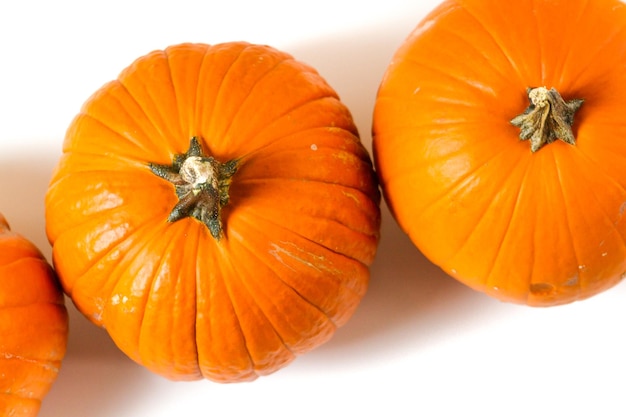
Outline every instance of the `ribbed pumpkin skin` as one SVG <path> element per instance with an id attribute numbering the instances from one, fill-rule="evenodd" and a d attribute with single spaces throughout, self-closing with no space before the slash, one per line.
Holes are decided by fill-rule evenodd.
<path id="1" fill-rule="evenodd" d="M 369 154 L 361 143 L 349 111 L 314 69 L 273 48 L 237 42 L 216 45 L 180 44 L 141 57 L 88 100 L 68 130 L 61 159 L 53 176 L 46 198 L 47 233 L 53 246 L 53 259 L 64 289 L 81 312 L 106 330 L 125 354 L 154 372 L 174 380 L 210 379 L 221 382 L 247 381 L 273 372 L 325 341 L 351 317 L 368 287 L 369 267 L 375 255 L 380 229 L 379 190 Z M 175 155 L 187 152 L 192 137 L 197 137 L 204 152 L 223 163 L 238 159 L 238 168 L 230 184 L 228 204 L 221 211 L 224 236 L 215 239 L 203 223 L 191 217 L 172 222 L 166 220 L 178 200 L 172 184 L 150 171 L 149 163 L 171 164 Z"/>
<path id="2" fill-rule="evenodd" d="M 41 402 L 49 391 L 57 377 L 65 354 L 68 334 L 68 318 L 63 296 L 53 271 L 37 248 L 25 238 L 11 231 L 4 217 L 0 213 L 0 415 L 14 417 L 37 416 Z"/>
<path id="3" fill-rule="evenodd" d="M 508 3 L 498 0 L 450 0 L 444 2 L 422 21 L 398 49 L 380 85 L 374 112 L 373 133 L 374 160 L 385 198 L 399 224 L 428 259 L 462 282 L 501 300 L 538 306 L 562 304 L 589 297 L 614 285 L 626 275 L 626 95 L 626 5 L 616 0 L 520 0 Z M 526 88 L 553 87 L 567 100 L 585 99 L 574 117 L 575 146 L 557 140 L 532 153 L 528 142 L 519 139 L 520 129 L 509 122 L 529 106 Z"/>

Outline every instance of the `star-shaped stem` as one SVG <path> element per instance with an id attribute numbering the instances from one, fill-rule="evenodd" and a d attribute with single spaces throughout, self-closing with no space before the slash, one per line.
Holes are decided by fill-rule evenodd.
<path id="1" fill-rule="evenodd" d="M 545 145 L 559 139 L 571 145 L 575 145 L 575 139 L 572 129 L 575 113 L 583 103 L 583 99 L 576 99 L 566 102 L 554 88 L 537 87 L 527 89 L 530 104 L 523 114 L 519 115 L 511 120 L 512 124 L 520 128 L 520 140 L 530 140 L 531 151 L 535 152 Z"/>
<path id="2" fill-rule="evenodd" d="M 174 206 L 168 218 L 168 222 L 174 222 L 187 217 L 193 217 L 205 224 L 214 238 L 219 240 L 223 233 L 221 218 L 221 208 L 228 204 L 229 198 L 228 192 L 232 177 L 237 169 L 237 160 L 221 163 L 212 157 L 203 154 L 198 138 L 192 137 L 188 151 L 184 154 L 175 155 L 171 165 L 166 165 L 150 163 L 149 167 L 154 174 L 174 184 L 176 194 L 179 199 L 178 203 Z"/>

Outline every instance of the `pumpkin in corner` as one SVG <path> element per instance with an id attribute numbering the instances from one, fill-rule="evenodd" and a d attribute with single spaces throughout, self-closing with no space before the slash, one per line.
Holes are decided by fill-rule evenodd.
<path id="1" fill-rule="evenodd" d="M 424 18 L 397 51 L 381 83 L 375 105 L 373 125 L 374 158 L 385 200 L 402 228 L 429 259 L 458 280 L 499 300 L 535 306 L 552 306 L 585 299 L 614 286 L 626 276 L 626 73 L 626 3 L 616 0 L 518 0 L 510 3 L 497 0 L 446 0 Z"/>
<path id="2" fill-rule="evenodd" d="M 5 217 L 0 213 L 0 416 L 35 417 L 39 412 L 42 402 L 57 379 L 66 350 L 68 335 L 68 316 L 64 301 L 64 297 L 53 270 L 39 250 L 31 242 L 21 235 L 11 231 Z"/>

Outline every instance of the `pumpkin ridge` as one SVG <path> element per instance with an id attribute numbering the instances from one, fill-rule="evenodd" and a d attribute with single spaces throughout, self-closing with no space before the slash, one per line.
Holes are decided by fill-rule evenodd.
<path id="1" fill-rule="evenodd" d="M 155 221 L 147 220 L 145 223 L 133 228 L 121 239 L 105 250 L 99 252 L 97 256 L 91 259 L 85 270 L 81 271 L 76 275 L 76 279 L 71 284 L 71 288 L 66 281 L 63 286 L 68 296 L 73 297 L 73 292 L 75 288 L 81 286 L 83 280 L 93 281 L 92 271 L 102 262 L 110 263 L 110 261 L 105 259 L 113 252 L 120 248 L 123 244 L 128 244 L 127 240 L 131 237 L 139 233 L 143 234 L 147 236 L 143 241 L 143 245 L 139 246 L 136 242 L 130 246 L 137 248 L 136 251 L 129 255 L 128 251 L 119 251 L 125 255 L 117 259 L 112 271 L 116 272 L 122 267 L 125 269 L 132 266 L 132 262 L 137 253 L 143 251 L 156 235 L 161 233 L 161 230 L 155 226 Z M 100 280 L 99 291 L 103 291 L 109 285 L 109 278 L 106 277 Z M 104 299 L 108 301 L 119 283 L 119 280 L 112 285 L 110 290 Z M 158 229 L 153 233 L 148 233 L 153 229 Z M 102 321 L 100 317 L 97 321 Z M 98 314 L 102 314 L 101 310 Z M 93 317 L 87 316 L 91 319 Z M 96 276 L 100 275 L 96 273 Z"/>
<path id="2" fill-rule="evenodd" d="M 229 305 L 237 324 L 236 332 L 243 342 L 242 345 L 248 360 L 247 371 L 247 375 L 254 375 L 254 379 L 258 376 L 254 368 L 255 363 L 250 352 L 246 336 L 239 315 L 239 308 L 234 305 L 232 289 L 224 277 L 230 276 L 225 270 L 236 271 L 236 269 L 231 261 L 230 257 L 224 255 L 224 251 L 220 251 L 218 255 L 222 261 L 214 263 L 218 269 L 212 277 L 209 277 L 211 281 L 219 280 L 226 292 Z M 199 368 L 202 375 L 206 377 L 209 372 L 205 371 L 206 360 L 201 351 L 204 346 L 200 346 L 197 335 L 198 331 L 198 321 L 197 319 L 195 328 L 197 341 L 196 346 Z M 196 270 L 196 294 L 209 299 L 213 294 L 204 294 L 197 289 L 201 287 L 198 281 L 202 275 L 198 272 L 201 271 L 200 263 L 205 260 L 200 257 L 196 257 L 195 272 Z M 202 253 L 200 246 L 203 243 L 200 234 L 198 237 L 198 247 Z M 212 325 L 203 330 L 210 332 L 215 328 Z M 205 246 L 209 242 L 213 242 L 215 240 L 204 242 Z M 212 338 L 220 336 L 211 334 Z M 209 284 L 209 292 L 213 286 Z M 214 308 L 209 304 L 209 310 Z M 196 306 L 200 305 L 196 300 Z M 210 310 L 208 315 L 211 315 Z"/>
<path id="3" fill-rule="evenodd" d="M 595 52 L 587 57 L 590 63 L 595 62 L 597 63 L 599 60 L 597 59 L 598 55 L 602 54 L 606 48 L 610 46 L 615 40 L 619 41 L 621 39 L 617 39 L 622 33 L 626 31 L 626 23 L 617 30 L 610 35 L 606 37 L 601 45 L 596 45 Z M 588 65 L 577 62 L 574 66 L 575 68 L 579 68 L 579 73 L 572 75 L 568 78 L 576 79 L 581 77 L 588 69 Z M 576 48 L 569 48 L 574 52 Z"/>
<path id="4" fill-rule="evenodd" d="M 311 132 L 320 131 L 320 133 L 325 134 L 330 126 L 316 126 L 292 132 L 283 136 L 273 138 L 272 142 L 256 148 L 252 150 L 242 157 L 241 160 L 257 157 L 270 149 L 271 155 L 276 155 L 282 152 L 292 152 L 296 151 L 309 152 L 312 145 L 298 138 L 302 135 Z M 350 140 L 348 144 L 358 146 L 360 149 L 346 149 L 340 144 L 335 144 L 327 147 L 335 151 L 339 151 L 351 154 L 365 164 L 371 166 L 371 161 L 369 153 L 355 140 Z M 355 135 L 355 133 L 348 129 L 343 127 L 333 127 L 333 129 L 337 129 L 346 134 L 346 142 L 348 142 L 347 137 Z M 292 143 L 296 142 L 296 138 L 300 141 L 299 145 L 285 150 L 283 142 L 289 141 Z M 323 97 L 320 99 L 325 99 L 329 97 Z M 275 151 L 271 148 L 277 148 Z"/>
<path id="5" fill-rule="evenodd" d="M 224 72 L 220 79 L 219 86 L 212 97 L 212 106 L 206 126 L 215 126 L 216 122 L 215 121 L 216 114 L 221 112 L 216 111 L 216 104 L 219 103 L 222 94 L 229 94 L 224 92 L 225 82 L 231 75 L 230 75 L 234 67 L 236 70 L 236 64 L 241 58 L 245 51 L 254 45 L 244 43 L 239 45 L 242 47 L 229 63 L 228 67 Z M 207 148 L 205 152 L 212 153 L 211 147 L 205 142 L 205 138 L 203 138 L 203 143 Z M 204 70 L 204 59 L 200 70 L 199 80 L 201 79 L 200 75 L 205 74 Z M 205 84 L 198 82 L 198 83 L 198 87 Z M 207 48 L 207 53 L 211 51 L 211 48 Z"/>
<path id="6" fill-rule="evenodd" d="M 492 30 L 487 27 L 479 18 L 466 7 L 459 5 L 462 10 L 477 23 L 480 28 L 491 38 L 493 42 L 498 48 L 511 66 L 512 72 L 518 76 L 520 80 L 520 83 L 524 84 L 522 75 L 523 73 L 517 65 L 516 61 L 514 60 L 512 56 L 505 47 L 505 42 L 503 42 L 497 37 L 495 35 Z"/>
<path id="7" fill-rule="evenodd" d="M 160 120 L 155 118 L 155 115 L 148 111 L 145 105 L 133 94 L 129 88 L 120 78 L 112 82 L 120 86 L 127 93 L 127 97 L 134 102 L 141 111 L 143 115 L 148 122 L 154 129 L 158 137 L 157 139 L 152 135 L 148 135 L 147 132 L 143 131 L 143 135 L 148 138 L 150 143 L 155 144 L 159 138 L 159 142 L 165 143 L 169 143 L 173 137 L 177 136 L 168 134 L 163 130 L 163 124 Z M 160 101 L 159 99 L 155 99 L 152 94 L 147 94 L 150 101 L 154 103 Z M 123 103 L 118 100 L 118 108 L 124 108 Z M 146 91 L 153 93 L 151 89 L 146 88 Z M 137 129 L 140 124 L 136 123 L 134 125 Z M 160 119 L 167 119 L 167 115 L 166 117 L 160 117 Z M 176 118 L 179 119 L 180 115 Z M 159 116 L 163 116 L 161 113 Z M 121 136 L 125 138 L 127 136 Z"/>
<path id="8" fill-rule="evenodd" d="M 119 152 L 108 154 L 104 157 L 101 151 L 72 150 L 68 152 L 64 152 L 65 156 L 69 157 L 78 156 L 85 156 L 94 159 L 94 162 L 98 162 L 96 158 L 107 158 L 104 160 L 115 160 L 124 163 L 129 165 L 121 168 L 128 169 L 135 169 L 146 170 L 145 162 L 139 160 L 135 158 L 120 154 Z M 105 173 L 110 174 L 110 168 L 98 168 L 96 169 L 90 168 L 80 171 L 82 172 L 97 173 Z M 64 177 L 55 177 L 51 184 L 55 184 L 63 178 L 70 178 L 72 177 L 67 175 Z"/>
<path id="9" fill-rule="evenodd" d="M 466 37 L 465 37 L 456 30 L 446 25 L 442 25 L 439 30 L 455 37 L 456 42 L 458 42 L 464 45 L 464 49 L 470 49 L 477 55 L 484 59 L 481 65 L 487 65 L 507 83 L 510 82 L 510 74 L 504 73 L 495 66 L 489 64 L 494 61 L 494 57 L 488 56 L 483 49 L 476 47 L 474 43 L 468 41 Z M 493 43 L 498 46 L 498 50 L 502 55 L 507 63 L 510 65 L 513 72 L 518 73 L 508 57 L 491 36 Z M 442 69 L 442 75 L 449 75 L 450 72 Z M 450 57 L 453 58 L 457 56 L 451 53 Z M 480 27 L 486 30 L 483 25 L 479 23 Z M 415 59 L 412 59 L 413 62 L 420 62 Z M 408 60 L 412 60 L 409 56 Z"/>
<path id="10" fill-rule="evenodd" d="M 122 258 L 118 259 L 114 267 L 113 272 L 118 271 L 121 266 L 125 270 L 133 266 L 134 262 L 138 256 L 146 250 L 154 241 L 155 236 L 163 237 L 162 230 L 157 230 L 147 237 L 143 239 L 142 246 L 136 242 L 131 245 L 136 251 L 129 254 L 129 251 L 121 251 L 124 255 Z M 141 336 L 143 329 L 143 325 L 146 306 L 150 301 L 150 297 L 151 289 L 158 277 L 157 273 L 150 274 L 150 280 L 141 290 L 142 297 L 140 297 L 142 301 L 141 308 L 136 309 L 140 312 L 141 317 L 136 321 L 140 324 L 134 333 L 135 339 L 130 343 L 136 348 L 136 354 L 140 356 Z M 124 293 L 124 291 L 118 291 L 119 285 L 125 283 L 121 280 L 117 280 L 112 287 L 105 299 L 107 304 L 101 309 L 100 314 L 104 316 L 113 294 L 118 293 Z M 99 286 L 98 292 L 102 292 L 107 285 Z M 158 265 L 153 269 L 158 270 L 162 263 L 162 257 Z M 134 278 L 131 274 L 124 274 L 119 276 Z M 106 279 L 102 281 L 106 284 L 109 281 Z M 101 317 L 100 322 L 103 322 L 105 318 Z M 135 354 L 132 354 L 131 357 L 136 358 Z M 84 273 L 81 278 L 87 276 Z"/>
<path id="11" fill-rule="evenodd" d="M 437 204 L 451 193 L 463 188 L 467 182 L 472 178 L 469 177 L 475 177 L 478 170 L 485 168 L 489 165 L 490 162 L 503 155 L 511 155 L 510 149 L 507 149 L 503 144 L 503 149 L 497 153 L 492 153 L 487 159 L 474 169 L 466 172 L 461 176 L 457 177 L 453 183 L 449 184 L 449 186 L 437 196 L 433 197 L 426 205 L 422 206 L 422 208 L 420 216 L 423 216 Z M 464 154 L 466 151 L 460 150 L 455 152 L 440 156 L 437 160 L 445 160 L 456 154 Z M 400 171 L 400 174 L 396 173 L 393 178 L 394 181 L 401 180 L 404 175 Z M 406 168 L 406 175 L 410 174 L 412 168 Z M 519 155 L 518 163 L 523 160 L 523 156 Z M 501 176 L 502 183 L 507 181 L 503 178 L 506 176 Z M 510 174 L 513 170 L 511 169 L 508 174 Z"/>
<path id="12" fill-rule="evenodd" d="M 563 174 L 557 153 L 553 151 L 552 155 L 555 168 L 556 176 L 555 180 L 558 184 L 557 188 L 561 197 L 563 210 L 562 209 L 562 214 L 565 220 L 566 228 L 565 228 L 568 234 L 568 238 L 564 240 L 571 245 L 571 252 L 574 256 L 577 266 L 584 265 L 581 261 L 580 254 L 576 246 L 576 234 L 573 230 L 572 226 L 570 209 L 568 210 L 570 206 L 568 197 L 565 193 L 565 190 L 563 186 Z M 576 283 L 580 291 L 582 286 L 581 279 L 578 279 Z"/>
<path id="13" fill-rule="evenodd" d="M 165 266 L 169 271 L 172 261 L 177 258 L 162 256 L 152 275 L 153 278 L 150 284 L 146 289 L 147 294 L 145 298 L 145 302 L 143 306 L 140 310 L 142 315 L 138 331 L 137 348 L 137 353 L 143 363 L 151 363 L 160 361 L 154 359 L 152 352 L 149 347 L 147 353 L 143 353 L 144 347 L 153 343 L 155 339 L 152 328 L 147 329 L 145 325 L 146 312 L 148 304 L 155 303 L 155 305 L 161 305 L 163 301 L 162 297 L 156 296 L 155 285 L 160 284 L 161 279 L 164 275 L 162 272 Z M 175 243 L 180 241 L 182 236 L 187 236 L 192 228 L 188 221 L 183 227 L 176 228 L 167 243 L 162 249 L 162 253 L 167 254 L 177 252 L 173 250 Z M 181 365 L 186 366 L 189 364 L 169 360 L 171 358 L 178 358 L 180 355 L 173 341 L 181 339 L 180 334 L 175 337 L 167 337 L 165 339 L 160 339 L 158 343 L 164 342 L 169 346 L 165 353 L 168 357 L 168 363 L 174 367 Z M 174 292 L 177 297 L 183 292 L 179 290 L 181 281 L 187 278 L 178 272 L 175 276 L 175 284 L 168 280 L 167 286 L 174 285 Z M 175 311 L 168 311 L 167 316 L 173 318 L 170 323 L 175 328 L 170 328 L 169 335 L 174 335 L 178 329 Z M 201 374 L 198 364 L 198 351 L 196 345 L 195 350 L 195 369 L 197 374 Z M 194 302 L 194 311 L 197 311 L 196 296 L 188 298 Z M 173 310 L 177 305 L 175 301 L 166 307 Z M 195 341 L 196 328 L 194 324 L 193 329 L 193 335 L 189 335 Z M 182 264 L 186 261 L 184 255 L 179 259 Z M 166 272 L 165 276 L 172 276 L 172 272 Z M 186 247 L 184 253 L 191 253 Z M 181 337 L 187 339 L 188 334 Z M 194 314 L 194 321 L 197 315 Z M 145 339 L 148 343 L 143 343 Z M 159 349 L 158 353 L 163 353 Z"/>
<path id="14" fill-rule="evenodd" d="M 355 229 L 352 226 L 341 221 L 337 218 L 325 217 L 325 220 L 331 221 L 348 229 L 356 233 L 372 238 L 377 238 L 380 234 L 375 230 Z M 257 178 L 249 178 L 242 181 L 238 181 L 239 184 L 261 182 L 281 181 L 308 182 L 307 180 L 300 179 L 278 178 Z M 348 186 L 344 184 L 324 181 L 315 181 L 315 182 L 351 191 L 355 191 L 364 196 L 367 196 L 367 192 L 355 187 Z M 281 228 L 286 230 L 295 232 L 295 230 L 285 228 L 282 223 L 281 223 L 260 215 L 257 211 L 255 215 L 271 223 L 275 227 Z M 367 216 L 371 215 L 370 211 L 357 205 L 358 210 L 362 213 Z M 316 216 L 308 215 L 311 219 L 315 219 Z M 366 264 L 366 262 L 355 259 L 350 257 L 350 258 Z M 347 256 L 349 255 L 343 254 L 341 256 Z M 298 235 L 304 238 L 304 236 Z"/>
<path id="15" fill-rule="evenodd" d="M 309 100 L 305 99 L 300 103 L 298 103 L 291 107 L 283 113 L 279 115 L 264 126 L 259 128 L 256 132 L 254 136 L 250 138 L 250 141 L 254 141 L 258 136 L 262 136 L 266 130 L 276 123 L 280 123 L 286 118 L 290 116 L 293 112 L 305 106 L 321 101 L 330 99 L 337 100 L 336 96 L 328 95 L 320 95 L 320 96 Z M 248 156 L 265 149 L 271 147 L 278 145 L 281 141 L 288 140 L 293 137 L 306 132 L 321 129 L 326 129 L 331 126 L 322 126 L 316 125 L 304 129 L 296 130 L 279 137 L 272 137 L 272 140 L 267 142 L 263 146 L 257 147 L 246 154 L 245 156 Z M 356 133 L 344 127 L 337 127 L 353 135 Z"/>
<path id="16" fill-rule="evenodd" d="M 254 358 L 250 344 L 250 337 L 249 332 L 245 329 L 241 319 L 241 305 L 235 302 L 236 299 L 233 293 L 232 283 L 230 279 L 223 278 L 228 274 L 220 274 L 219 278 L 222 282 L 227 293 L 229 301 L 236 318 L 238 325 L 238 330 L 243 341 L 243 345 L 249 360 L 250 371 L 256 376 L 260 375 L 258 371 L 258 365 Z M 241 276 L 240 271 L 236 264 L 228 257 L 223 257 L 230 270 L 236 272 L 228 276 L 235 278 Z M 275 334 L 277 332 L 273 329 Z"/>
<path id="17" fill-rule="evenodd" d="M 312 183 L 326 185 L 334 187 L 340 187 L 346 190 L 358 192 L 360 194 L 367 195 L 368 191 L 356 185 L 354 186 L 347 184 L 330 180 L 318 179 L 313 180 L 305 178 L 282 177 L 272 176 L 264 177 L 256 176 L 253 178 L 237 178 L 237 184 L 253 184 L 256 182 L 281 182 L 285 181 L 303 183 Z"/>
<path id="18" fill-rule="evenodd" d="M 414 66 L 430 72 L 436 74 L 438 78 L 443 78 L 454 83 L 461 87 L 468 87 L 468 91 L 474 91 L 494 98 L 498 95 L 488 86 L 494 83 L 493 80 L 483 80 L 467 77 L 461 78 L 462 74 L 456 73 L 452 74 L 448 69 L 439 67 L 423 61 L 419 60 L 412 56 L 407 56 L 403 59 L 403 63 L 409 63 Z M 458 100 L 458 91 L 455 91 L 455 96 L 451 98 L 442 95 L 432 96 L 431 99 L 438 100 L 447 99 L 446 103 L 461 105 L 474 108 L 477 102 L 469 100 L 465 102 Z M 442 84 L 442 80 L 438 80 L 427 86 L 429 87 L 441 87 L 448 88 L 451 83 Z M 502 76 L 502 80 L 506 80 L 500 71 L 494 71 Z M 451 55 L 448 57 L 452 60 L 456 55 Z M 407 101 L 411 101 L 411 98 L 406 98 Z M 425 76 L 423 81 L 428 81 Z M 380 96 L 383 97 L 393 97 L 391 96 Z"/>
<path id="19" fill-rule="evenodd" d="M 286 62 L 293 61 L 293 59 L 286 56 L 283 56 L 281 60 L 275 63 L 272 67 L 267 69 L 260 77 L 256 79 L 253 85 L 247 90 L 245 95 L 238 104 L 237 109 L 232 115 L 229 119 L 228 124 L 225 128 L 222 137 L 228 137 L 234 123 L 243 110 L 245 104 L 249 99 L 258 87 L 259 83 L 268 76 L 279 67 L 283 65 Z M 216 101 L 219 101 L 220 95 L 222 92 L 221 88 L 216 97 Z M 257 131 L 257 134 L 261 132 L 262 128 Z M 233 62 L 233 66 L 237 64 L 237 61 Z M 226 79 L 227 75 L 223 78 Z"/>
<path id="20" fill-rule="evenodd" d="M 274 279 L 282 285 L 287 288 L 299 297 L 308 306 L 319 313 L 326 318 L 327 322 L 336 329 L 338 327 L 331 316 L 318 305 L 314 303 L 308 298 L 304 296 L 295 288 L 284 279 L 281 274 L 276 273 L 275 269 L 251 247 L 243 240 L 238 240 L 241 247 L 252 257 L 262 264 L 269 270 L 274 272 Z M 299 354 L 285 341 L 270 317 L 265 308 L 261 307 L 264 303 L 259 303 L 255 295 L 257 292 L 248 284 L 246 279 L 240 279 L 241 284 L 247 289 L 251 299 L 255 301 L 259 310 L 263 312 L 267 321 L 272 327 L 274 331 L 285 347 L 291 352 L 294 357 Z M 359 296 L 353 289 L 345 285 L 340 281 L 331 276 L 332 279 L 339 283 L 341 287 L 351 291 L 357 299 Z M 253 274 L 247 273 L 237 275 L 241 277 L 249 277 Z M 254 228 L 255 222 L 247 222 L 249 227 Z M 313 337 L 317 337 L 323 333 L 323 329 L 318 329 L 321 331 Z M 257 233 L 262 234 L 263 232 L 257 229 Z M 272 303 L 278 309 L 279 305 Z M 270 297 L 264 296 L 269 300 Z M 311 241 L 305 238 L 307 241 Z"/>
<path id="21" fill-rule="evenodd" d="M 257 217 L 260 218 L 279 229 L 283 230 L 296 236 L 318 247 L 322 248 L 335 255 L 346 258 L 363 266 L 368 266 L 365 262 L 354 258 L 346 254 L 337 252 L 334 250 L 301 234 L 297 231 L 292 229 L 288 229 L 282 225 L 257 214 Z M 339 285 L 348 290 L 357 296 L 363 295 L 361 293 L 351 286 L 347 285 L 344 281 L 338 279 L 331 274 L 329 278 L 339 283 Z M 256 229 L 258 233 L 264 233 L 260 230 L 259 230 L 255 223 L 251 221 L 247 221 L 248 226 Z M 256 259 L 258 257 L 257 253 L 252 253 Z M 248 249 L 252 252 L 255 252 L 251 249 Z M 287 282 L 285 284 L 291 287 Z"/>
<path id="22" fill-rule="evenodd" d="M 84 226 L 91 222 L 97 222 L 97 218 L 99 217 L 112 215 L 119 211 L 123 211 L 123 206 L 118 206 L 114 207 L 109 207 L 105 209 L 91 212 L 88 216 L 81 216 L 79 221 L 74 222 L 70 228 L 66 228 L 55 235 L 55 240 L 64 235 L 68 232 Z M 61 177 L 57 177 L 53 183 L 52 182 L 49 189 L 52 190 L 58 186 L 61 187 L 63 182 L 69 182 L 73 184 L 76 178 L 76 171 L 75 173 Z M 147 218 L 144 222 L 136 225 L 133 229 L 142 228 L 145 223 L 155 220 L 152 218 Z M 101 172 L 105 175 L 110 172 L 105 170 L 96 170 L 94 171 L 83 171 L 91 174 Z M 149 171 L 145 171 L 145 167 L 143 167 L 146 174 L 150 174 L 150 177 L 154 176 Z M 129 189 L 137 188 L 133 185 L 126 187 Z"/>
<path id="23" fill-rule="evenodd" d="M 514 219 L 521 209 L 520 206 L 522 191 L 525 187 L 529 187 L 528 182 L 528 176 L 530 175 L 532 162 L 527 160 L 527 164 L 524 170 L 524 173 L 521 177 L 518 188 L 515 194 L 515 201 L 511 209 L 508 222 L 506 222 L 507 227 L 503 232 L 501 238 L 498 242 L 497 247 L 502 247 L 503 244 L 507 239 L 511 233 L 511 226 L 515 224 Z M 494 259 L 489 263 L 490 268 L 483 280 L 483 284 L 489 291 L 494 290 L 498 286 L 493 284 L 494 280 L 500 278 L 494 276 L 494 273 L 501 257 L 503 251 L 496 251 Z M 535 259 L 534 252 L 530 252 L 533 254 L 533 269 Z"/>
<path id="24" fill-rule="evenodd" d="M 284 339 L 268 312 L 264 306 L 263 302 L 259 302 L 257 294 L 248 284 L 248 280 L 241 278 L 251 276 L 251 274 L 245 271 L 247 273 L 236 274 L 241 286 L 246 289 L 251 301 L 254 302 L 259 311 L 263 314 L 265 320 L 271 327 L 273 332 L 280 341 L 283 346 L 292 354 L 292 360 L 298 355 Z M 279 280 L 282 284 L 291 290 L 299 296 L 309 305 L 321 313 L 332 323 L 330 317 L 318 307 L 310 303 L 310 301 L 300 295 L 294 288 L 290 286 L 281 279 L 280 279 L 276 273 L 275 278 Z M 242 248 L 247 251 L 250 256 L 258 260 L 270 270 L 272 269 L 266 262 L 261 259 L 253 249 L 242 243 Z M 278 307 L 275 303 L 271 303 L 274 307 Z"/>
<path id="25" fill-rule="evenodd" d="M 140 139 L 137 139 L 137 136 L 142 136 L 147 138 L 152 137 L 142 128 L 140 123 L 134 123 L 134 126 L 140 134 L 127 135 L 118 131 L 109 125 L 107 121 L 93 114 L 88 107 L 87 108 L 81 111 L 77 117 L 81 116 L 86 117 L 97 123 L 119 137 L 124 139 L 124 143 L 131 144 L 137 149 L 141 150 L 145 150 L 145 145 L 142 144 Z M 145 111 L 141 107 L 137 101 L 130 93 L 123 84 L 117 80 L 108 83 L 111 85 L 116 85 L 122 88 L 130 99 L 139 107 L 145 116 Z M 132 118 L 127 110 L 123 102 L 115 95 L 110 93 L 108 88 L 106 91 L 107 96 L 116 102 L 118 108 L 124 110 L 126 115 Z M 76 152 L 70 148 L 65 150 L 65 153 L 72 152 Z M 111 152 L 111 154 L 119 154 L 119 152 Z M 150 121 L 150 123 L 155 124 Z"/>
<path id="26" fill-rule="evenodd" d="M 169 82 L 173 97 L 175 103 L 179 104 L 183 101 L 179 99 L 179 94 L 176 88 L 176 85 L 174 81 L 174 77 L 172 72 L 172 68 L 170 59 L 170 55 L 166 49 L 161 51 L 164 57 L 167 64 L 166 66 L 167 68 Z M 186 124 L 182 122 L 182 114 L 179 105 L 176 105 L 177 117 L 172 117 L 178 121 L 178 127 L 180 132 L 185 132 L 184 125 Z"/>
<path id="27" fill-rule="evenodd" d="M 583 152 L 579 152 L 580 156 L 590 163 L 593 163 L 594 167 L 594 175 L 599 175 L 600 172 L 602 172 L 606 182 L 614 183 L 622 194 L 626 195 L 626 188 L 613 177 L 605 173 L 602 169 L 603 165 L 599 164 L 592 160 Z M 606 223 L 611 225 L 611 227 L 621 239 L 624 250 L 626 253 L 626 235 L 621 232 L 617 227 L 614 220 L 612 220 L 610 214 L 602 209 L 602 213 L 605 217 Z M 595 193 L 590 193 L 585 196 L 592 197 L 596 202 L 600 203 L 600 200 Z M 599 203 L 595 207 L 602 207 Z M 595 190 L 592 186 L 592 191 Z M 561 177 L 559 174 L 559 178 Z M 563 187 L 559 187 L 563 189 Z"/>
<path id="28" fill-rule="evenodd" d="M 455 254 L 449 261 L 450 265 L 454 264 L 455 258 L 464 250 L 466 245 L 469 243 L 476 228 L 485 220 L 491 220 L 486 215 L 495 204 L 497 202 L 496 198 L 490 198 L 486 207 L 483 208 L 481 217 L 473 222 L 474 226 L 467 236 L 465 236 L 463 242 L 454 250 Z M 506 184 L 513 173 L 517 171 L 519 165 L 529 160 L 525 158 L 520 157 L 515 165 L 511 164 L 511 168 L 507 174 L 499 176 L 499 178 L 502 184 Z M 501 245 L 509 231 L 511 222 L 507 222 L 507 228 L 503 231 L 502 236 L 497 245 Z M 467 176 L 476 176 L 480 177 L 481 176 L 475 173 L 480 169 L 486 167 L 489 161 L 487 161 Z M 519 199 L 519 194 L 516 194 L 516 201 L 513 205 L 513 211 L 516 209 Z M 459 184 L 455 188 L 457 193 L 463 186 L 463 184 Z M 518 188 L 518 192 L 523 187 L 523 183 L 521 181 Z M 525 178 L 528 172 L 528 166 L 527 164 L 526 171 L 523 177 Z M 495 265 L 495 260 L 488 263 L 492 265 Z M 499 156 L 507 151 L 506 150 L 495 156 Z M 426 214 L 426 209 L 421 212 Z M 500 252 L 500 251 L 497 252 L 496 259 Z M 511 211 L 510 216 L 514 215 Z M 486 279 L 490 274 L 484 277 Z M 450 195 L 449 191 L 446 195 Z"/>

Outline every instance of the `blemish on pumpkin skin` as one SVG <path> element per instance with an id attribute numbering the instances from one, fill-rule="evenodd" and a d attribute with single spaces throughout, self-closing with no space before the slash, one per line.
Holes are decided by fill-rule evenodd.
<path id="1" fill-rule="evenodd" d="M 319 272 L 323 272 L 338 273 L 338 271 L 327 266 L 327 259 L 323 256 L 313 254 L 304 251 L 295 244 L 288 242 L 279 242 L 283 245 L 290 245 L 294 251 L 289 250 L 282 246 L 273 243 L 269 246 L 273 247 L 269 252 L 275 259 L 288 268 L 296 272 L 296 269 L 286 261 L 283 255 L 290 259 L 294 260 Z M 314 261 L 314 263 L 304 258 L 310 258 Z"/>
<path id="2" fill-rule="evenodd" d="M 579 277 L 577 273 L 575 276 L 574 276 L 564 283 L 564 286 L 569 286 L 567 287 L 576 286 L 579 282 Z"/>
<path id="3" fill-rule="evenodd" d="M 555 289 L 554 285 L 553 285 L 549 283 L 532 283 L 530 286 L 530 291 L 533 295 L 546 296 L 551 294 L 554 293 Z"/>
<path id="4" fill-rule="evenodd" d="M 619 216 L 618 221 L 621 220 L 621 219 L 626 212 L 626 202 L 624 202 L 620 207 L 619 212 Z"/>

